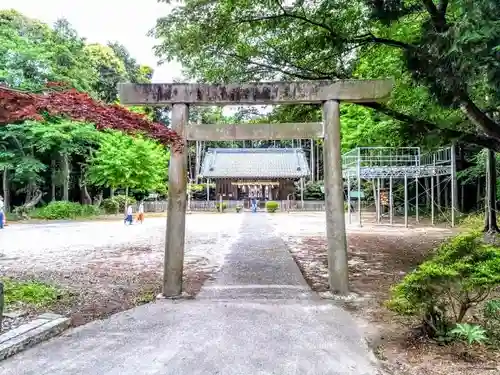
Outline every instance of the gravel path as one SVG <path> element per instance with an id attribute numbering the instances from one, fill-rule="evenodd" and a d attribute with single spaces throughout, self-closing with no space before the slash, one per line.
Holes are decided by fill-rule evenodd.
<path id="1" fill-rule="evenodd" d="M 0 275 L 22 279 L 32 278 L 60 286 L 69 291 L 71 297 L 52 309 L 58 312 L 71 315 L 76 325 L 120 311 L 149 300 L 159 292 L 162 276 L 166 218 L 146 218 L 143 224 L 125 225 L 120 221 L 67 222 L 40 224 L 13 224 L 0 232 Z M 238 239 L 243 215 L 227 213 L 222 215 L 201 213 L 187 216 L 186 252 L 185 257 L 185 290 L 193 294 L 197 293 L 205 280 L 220 267 L 232 243 Z"/>
<path id="2" fill-rule="evenodd" d="M 11 225 L 0 233 L 0 254 L 4 254 L 0 261 L 1 270 L 31 270 L 35 271 L 64 270 L 70 271 L 100 260 L 118 260 L 128 263 L 131 268 L 143 270 L 155 266 L 157 262 L 162 262 L 165 238 L 166 218 L 147 218 L 144 223 L 126 226 L 120 221 L 102 221 L 41 224 L 25 224 Z M 210 265 L 218 264 L 224 251 L 237 236 L 241 221 L 241 215 L 229 214 L 222 215 L 206 214 L 190 214 L 187 219 L 186 261 L 206 258 Z"/>

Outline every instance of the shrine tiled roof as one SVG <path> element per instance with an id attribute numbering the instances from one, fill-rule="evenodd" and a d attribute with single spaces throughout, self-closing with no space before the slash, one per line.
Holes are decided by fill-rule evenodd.
<path id="1" fill-rule="evenodd" d="M 208 178 L 299 178 L 308 176 L 310 171 L 304 151 L 300 148 L 211 148 L 206 152 L 201 169 L 202 176 Z"/>

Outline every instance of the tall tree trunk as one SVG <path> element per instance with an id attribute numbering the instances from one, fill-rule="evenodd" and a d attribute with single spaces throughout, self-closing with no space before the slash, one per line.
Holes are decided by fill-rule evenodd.
<path id="1" fill-rule="evenodd" d="M 54 201 L 56 200 L 56 161 L 57 160 L 53 159 L 51 161 L 51 200 Z"/>
<path id="2" fill-rule="evenodd" d="M 103 199 L 103 193 L 102 191 L 98 191 L 100 192 L 93 198 L 92 203 L 94 206 L 99 207 L 100 207 Z"/>
<path id="3" fill-rule="evenodd" d="M 460 202 L 461 211 L 464 212 L 465 212 L 465 185 L 462 181 L 461 185 L 460 194 Z"/>
<path id="4" fill-rule="evenodd" d="M 117 189 L 113 188 L 110 188 L 110 196 L 112 199 L 115 195 L 115 190 Z"/>
<path id="5" fill-rule="evenodd" d="M 93 204 L 92 203 L 92 199 L 88 191 L 83 171 L 82 170 L 79 181 L 80 191 L 81 200 L 82 204 L 89 205 Z"/>
<path id="6" fill-rule="evenodd" d="M 61 164 L 63 180 L 63 195 L 62 200 L 65 201 L 69 201 L 69 193 L 70 171 L 70 167 L 69 156 L 65 153 L 64 152 L 61 156 Z"/>
<path id="7" fill-rule="evenodd" d="M 497 224 L 496 211 L 496 162 L 495 153 L 493 150 L 487 149 L 486 152 L 487 156 L 486 161 L 487 174 L 486 179 L 486 192 L 485 203 L 486 207 L 485 212 L 485 224 L 484 231 L 490 233 L 499 233 L 500 231 Z"/>
<path id="8" fill-rule="evenodd" d="M 481 201 L 481 177 L 478 177 L 477 182 L 476 188 L 477 186 L 476 193 L 476 202 L 479 206 L 479 202 Z"/>
<path id="9" fill-rule="evenodd" d="M 8 169 L 6 166 L 3 171 L 2 182 L 3 188 L 4 208 L 5 212 L 10 212 L 10 182 L 8 176 Z"/>

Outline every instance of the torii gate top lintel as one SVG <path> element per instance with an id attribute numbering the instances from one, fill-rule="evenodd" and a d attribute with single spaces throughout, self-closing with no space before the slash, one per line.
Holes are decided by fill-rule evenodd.
<path id="1" fill-rule="evenodd" d="M 260 105 L 283 104 L 313 104 L 333 100 L 352 102 L 377 102 L 387 99 L 393 87 L 393 79 L 383 80 L 352 80 L 318 81 L 265 82 L 237 84 L 211 84 L 168 83 L 134 84 L 124 83 L 118 85 L 120 98 L 122 105 L 145 105 L 166 106 L 178 103 L 201 106 L 212 105 Z"/>

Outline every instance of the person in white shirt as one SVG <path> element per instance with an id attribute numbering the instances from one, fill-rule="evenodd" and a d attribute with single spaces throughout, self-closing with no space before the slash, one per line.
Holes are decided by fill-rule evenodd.
<path id="1" fill-rule="evenodd" d="M 131 225 L 133 224 L 133 212 L 132 205 L 128 205 L 127 210 L 126 216 L 124 222 L 126 224 L 128 222 L 130 226 Z"/>

